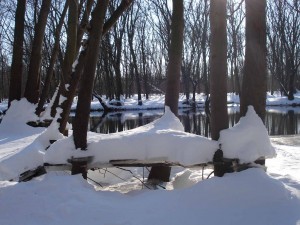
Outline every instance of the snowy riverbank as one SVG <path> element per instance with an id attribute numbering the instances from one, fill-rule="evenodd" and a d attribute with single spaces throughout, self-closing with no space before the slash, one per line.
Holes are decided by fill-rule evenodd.
<path id="1" fill-rule="evenodd" d="M 122 99 L 122 106 L 119 106 L 118 109 L 123 110 L 136 110 L 163 109 L 165 100 L 164 95 L 160 95 L 150 95 L 148 100 L 143 94 L 142 101 L 144 105 L 138 106 L 138 98 L 136 94 L 130 98 Z M 274 93 L 272 96 L 269 92 L 267 95 L 266 105 L 270 107 L 285 106 L 285 107 L 292 106 L 300 106 L 300 92 L 298 91 L 295 95 L 295 99 L 291 101 L 288 100 L 286 96 L 282 96 L 278 93 Z M 232 93 L 228 93 L 227 98 L 228 106 L 238 106 L 240 102 L 239 96 Z M 206 95 L 202 94 L 196 94 L 196 104 L 198 108 L 204 108 L 204 104 L 206 99 Z M 179 108 L 183 109 L 186 108 L 191 108 L 192 105 L 186 104 L 186 95 L 181 94 L 179 98 Z M 104 109 L 96 98 L 91 102 L 91 111 L 101 111 Z M 7 101 L 3 101 L 0 105 L 0 114 L 7 109 Z M 71 108 L 74 112 L 77 105 L 77 99 L 75 98 Z M 112 106 L 108 100 L 103 97 L 103 101 L 104 100 L 108 106 Z M 192 96 L 189 97 L 192 98 Z"/>

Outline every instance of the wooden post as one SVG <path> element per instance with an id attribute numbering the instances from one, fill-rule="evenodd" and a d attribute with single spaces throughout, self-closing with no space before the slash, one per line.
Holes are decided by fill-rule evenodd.
<path id="1" fill-rule="evenodd" d="M 92 161 L 93 157 L 92 156 L 88 156 L 88 157 L 75 158 L 71 158 L 71 159 L 67 161 L 72 164 L 71 175 L 73 175 L 80 174 L 81 173 L 84 179 L 87 179 L 87 164 Z"/>
<path id="2" fill-rule="evenodd" d="M 214 175 L 218 177 L 222 177 L 225 173 L 228 173 L 233 172 L 232 163 L 231 161 L 225 161 L 223 155 L 223 151 L 221 149 L 221 145 L 220 143 L 219 148 L 215 153 L 213 158 L 214 170 Z"/>

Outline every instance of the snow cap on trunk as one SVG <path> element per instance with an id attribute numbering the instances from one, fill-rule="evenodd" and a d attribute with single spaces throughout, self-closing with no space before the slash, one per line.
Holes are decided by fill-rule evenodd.
<path id="1" fill-rule="evenodd" d="M 159 130 L 163 129 L 167 129 L 165 128 L 172 130 L 180 131 L 184 132 L 184 128 L 183 125 L 178 118 L 178 117 L 175 116 L 169 107 L 170 106 L 165 106 L 165 112 L 163 116 L 159 119 L 153 122 L 155 128 Z"/>
<path id="2" fill-rule="evenodd" d="M 225 158 L 239 158 L 241 163 L 252 162 L 256 160 L 261 157 L 270 158 L 275 157 L 276 153 L 274 148 L 271 144 L 267 131 L 260 117 L 256 113 L 253 106 L 248 106 L 248 110 L 245 117 L 241 117 L 239 122 L 231 128 L 221 131 L 220 134 L 219 142 L 222 146 Z"/>

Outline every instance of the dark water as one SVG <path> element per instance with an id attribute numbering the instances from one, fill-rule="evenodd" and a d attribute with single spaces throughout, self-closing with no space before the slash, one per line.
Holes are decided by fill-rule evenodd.
<path id="1" fill-rule="evenodd" d="M 141 126 L 151 122 L 156 119 L 160 118 L 163 114 L 163 110 L 152 110 L 150 111 L 131 111 L 115 113 L 110 113 L 104 116 L 102 112 L 95 112 L 91 114 L 90 123 L 90 130 L 99 133 L 113 133 L 131 129 Z M 287 135 L 300 134 L 300 108 L 295 108 L 277 107 L 275 108 L 268 108 L 265 120 L 266 127 L 270 135 Z M 208 137 L 210 136 L 210 131 L 208 118 L 206 116 L 204 111 L 200 110 L 195 111 L 195 112 L 187 110 L 186 111 L 180 110 L 179 115 L 180 120 L 183 124 L 186 132 L 194 133 Z M 229 126 L 231 127 L 239 121 L 239 112 L 237 108 L 229 108 Z"/>

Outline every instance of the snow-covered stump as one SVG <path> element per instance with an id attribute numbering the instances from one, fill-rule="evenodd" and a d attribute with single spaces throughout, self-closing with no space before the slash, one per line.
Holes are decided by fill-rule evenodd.
<path id="1" fill-rule="evenodd" d="M 216 160 L 217 173 L 222 174 L 221 170 L 224 169 L 224 173 L 232 171 L 233 172 L 239 172 L 246 169 L 256 167 L 263 167 L 264 165 L 265 159 L 275 157 L 276 153 L 271 143 L 265 126 L 260 118 L 256 113 L 253 107 L 249 106 L 246 116 L 241 118 L 239 122 L 233 127 L 220 132 L 219 145 L 219 149 L 216 153 L 214 157 L 214 163 Z"/>

